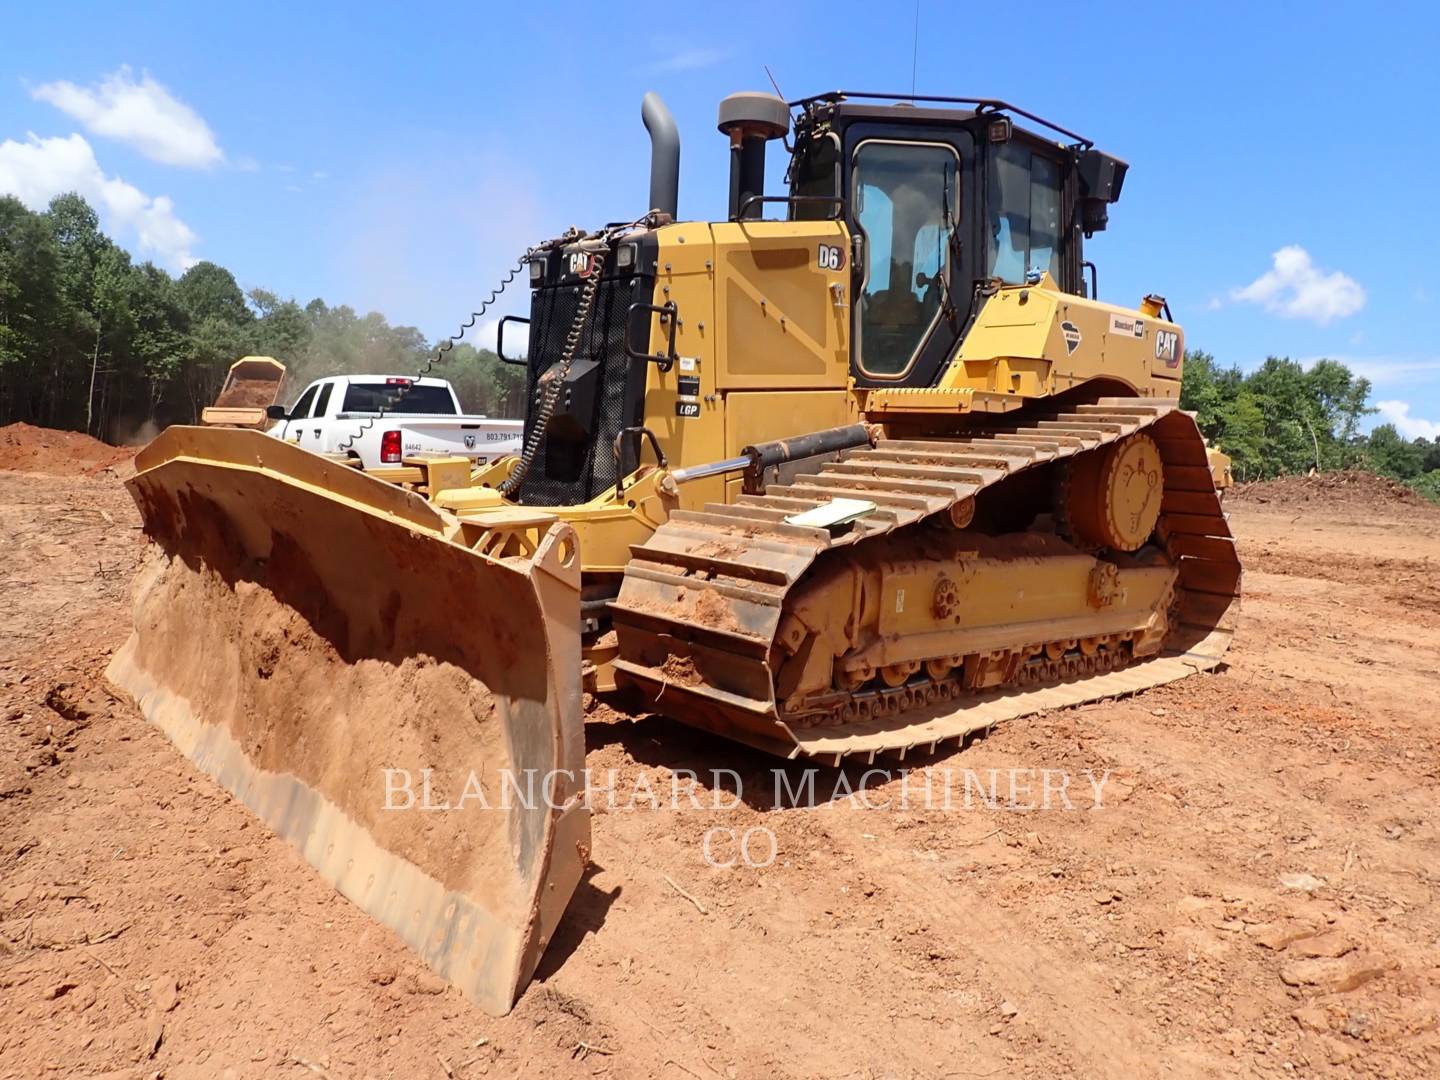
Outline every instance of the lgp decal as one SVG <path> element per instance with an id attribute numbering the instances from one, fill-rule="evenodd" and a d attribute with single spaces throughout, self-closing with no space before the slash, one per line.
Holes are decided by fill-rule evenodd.
<path id="1" fill-rule="evenodd" d="M 1164 362 L 1167 367 L 1176 367 L 1180 362 L 1179 333 L 1174 331 L 1157 330 L 1155 337 L 1155 358 Z"/>
<path id="2" fill-rule="evenodd" d="M 1130 337 L 1137 339 L 1143 339 L 1145 332 L 1144 320 L 1130 316 L 1111 314 L 1110 319 L 1110 333 Z"/>
<path id="3" fill-rule="evenodd" d="M 1082 334 L 1078 327 L 1070 321 L 1063 321 L 1060 326 L 1067 350 L 1067 355 L 1073 354 L 1082 341 Z"/>
<path id="4" fill-rule="evenodd" d="M 819 244 L 817 262 L 820 269 L 834 271 L 842 270 L 845 265 L 845 250 L 843 246 L 837 245 Z"/>
<path id="5" fill-rule="evenodd" d="M 676 416 L 682 418 L 697 418 L 700 414 L 699 396 L 700 392 L 700 379 L 698 375 L 679 375 L 677 379 L 677 400 L 675 408 Z"/>

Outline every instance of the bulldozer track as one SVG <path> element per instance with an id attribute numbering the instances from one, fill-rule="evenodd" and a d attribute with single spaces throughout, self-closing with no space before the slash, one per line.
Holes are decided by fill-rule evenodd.
<path id="1" fill-rule="evenodd" d="M 610 607 L 621 644 L 615 670 L 650 696 L 657 711 L 788 757 L 813 756 L 838 762 L 846 756 L 933 749 L 999 722 L 1045 709 L 1137 692 L 1218 665 L 1233 633 L 1228 619 L 1240 596 L 1240 565 L 1197 427 L 1174 399 L 1104 398 L 1016 426 L 973 431 L 954 438 L 887 439 L 757 495 L 742 495 L 734 504 L 707 504 L 701 511 L 678 511 L 643 544 L 634 545 L 620 596 Z M 789 591 L 827 552 L 878 540 L 955 509 L 984 490 L 1027 469 L 1093 452 L 1141 431 L 1155 439 L 1164 465 L 1163 499 L 1155 537 L 1179 572 L 1169 631 L 1160 655 L 1132 662 L 1118 645 L 1087 655 L 1044 656 L 1022 665 L 1007 685 L 988 691 L 965 690 L 957 677 L 916 677 L 899 686 L 840 692 L 824 708 L 797 715 L 781 711 L 769 662 Z M 786 520 L 838 497 L 869 500 L 877 509 L 839 535 Z M 730 690 L 710 684 L 696 672 L 695 656 L 707 670 L 725 669 Z"/>

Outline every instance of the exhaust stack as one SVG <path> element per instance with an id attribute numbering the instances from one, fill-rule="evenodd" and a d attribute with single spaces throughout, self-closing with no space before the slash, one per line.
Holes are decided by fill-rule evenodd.
<path id="1" fill-rule="evenodd" d="M 666 213 L 674 220 L 678 214 L 678 196 L 680 144 L 677 126 L 671 113 L 658 94 L 652 91 L 646 93 L 642 100 L 641 116 L 652 142 L 649 208 Z"/>
<path id="2" fill-rule="evenodd" d="M 764 197 L 765 142 L 782 137 L 789 131 L 790 115 L 787 103 L 776 95 L 760 92 L 742 92 L 727 96 L 720 102 L 718 128 L 721 133 L 729 136 L 731 143 L 731 165 L 729 219 L 762 218 L 762 207 L 758 201 L 746 206 L 751 197 Z"/>

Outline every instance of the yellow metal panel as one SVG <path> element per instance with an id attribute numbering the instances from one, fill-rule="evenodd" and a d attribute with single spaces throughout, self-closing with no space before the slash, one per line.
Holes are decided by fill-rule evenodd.
<path id="1" fill-rule="evenodd" d="M 1061 292 L 1047 276 L 1039 285 L 1003 288 L 989 298 L 939 383 L 943 389 L 965 388 L 1025 398 L 1057 394 L 1096 379 L 1117 383 L 1142 396 L 1174 396 L 1178 389 L 1183 336 L 1178 325 L 1150 314 Z"/>
<path id="2" fill-rule="evenodd" d="M 655 292 L 651 302 L 658 306 L 673 301 L 678 315 L 676 350 L 680 358 L 668 372 L 653 364 L 647 366 L 644 422 L 655 434 L 672 468 L 720 460 L 724 455 L 724 414 L 719 392 L 717 339 L 714 310 L 715 250 L 709 223 L 687 223 L 665 227 L 658 231 L 657 272 Z M 723 477 L 695 481 L 682 489 L 683 505 L 690 508 L 723 498 Z M 649 349 L 656 352 L 669 333 L 653 316 Z M 698 393 L 680 398 L 681 379 L 699 379 Z M 647 442 L 641 442 L 641 464 L 655 464 Z M 698 406 L 698 416 L 680 416 L 677 405 Z M 610 447 L 601 447 L 596 452 L 613 453 Z"/>
<path id="3" fill-rule="evenodd" d="M 662 474 L 659 470 L 649 469 L 638 479 L 630 477 L 619 502 L 612 487 L 587 503 L 576 506 L 557 508 L 510 508 L 500 511 L 478 509 L 462 516 L 476 526 L 525 524 L 524 515 L 539 516 L 552 515 L 566 521 L 574 530 L 579 541 L 584 573 L 621 572 L 630 559 L 629 545 L 643 543 L 679 504 L 674 498 L 661 493 L 656 486 Z M 697 482 L 680 489 L 690 506 L 691 489 L 700 486 Z M 718 489 L 709 498 L 719 498 Z M 516 515 L 507 522 L 507 514 Z"/>
<path id="4" fill-rule="evenodd" d="M 1231 457 L 1218 449 L 1207 445 L 1206 450 L 1207 460 L 1216 488 L 1222 491 L 1234 485 Z"/>
<path id="5" fill-rule="evenodd" d="M 863 396 L 861 410 L 873 419 L 884 419 L 887 414 L 953 414 L 973 412 L 1003 413 L 1021 408 L 1025 401 L 1017 395 L 978 390 L 968 386 L 941 386 L 937 387 L 904 387 L 869 389 L 860 392 Z"/>
<path id="6" fill-rule="evenodd" d="M 955 654 L 1009 647 L 1039 639 L 1119 633 L 1146 627 L 1176 575 L 1170 566 L 1128 568 L 1117 573 L 1120 586 L 1113 604 L 1097 605 L 1091 601 L 1089 582 L 1096 560 L 1081 554 L 1013 559 L 963 558 L 950 563 L 883 563 L 874 640 L 868 651 L 875 665 L 931 654 Z M 954 582 L 965 602 L 944 619 L 937 617 L 933 603 L 941 580 Z"/>
<path id="7" fill-rule="evenodd" d="M 724 457 L 736 456 L 747 445 L 794 436 L 843 425 L 850 420 L 850 395 L 841 389 L 836 391 L 738 392 L 728 394 L 725 399 L 726 433 Z"/>
<path id="8" fill-rule="evenodd" d="M 1038 288 L 1017 290 L 1004 288 L 987 300 L 956 355 L 956 361 L 975 360 L 989 361 L 999 357 L 1041 358 L 1047 356 L 1047 346 L 1056 322 L 1057 294 L 1043 294 Z M 994 389 L 989 384 L 977 385 L 963 367 L 952 364 L 941 385 L 974 385 L 976 389 Z M 1027 296 L 1024 302 L 1019 301 L 1022 293 Z"/>
<path id="9" fill-rule="evenodd" d="M 748 222 L 673 225 L 660 230 L 654 304 L 675 303 L 679 315 L 675 345 L 680 359 L 668 373 L 653 364 L 647 373 L 644 422 L 656 435 L 672 467 L 700 464 L 731 456 L 748 443 L 791 436 L 845 423 L 850 410 L 848 387 L 848 268 L 821 269 L 820 245 L 848 255 L 848 239 L 842 226 L 833 222 Z M 687 509 L 727 498 L 723 476 L 685 484 L 680 496 Z M 698 379 L 698 392 L 684 400 L 698 408 L 698 416 L 680 416 L 680 379 Z M 729 389 L 757 388 L 740 407 L 743 418 L 726 417 L 736 402 Z M 651 352 L 666 335 L 657 315 L 651 325 Z M 823 393 L 776 393 L 777 389 L 828 389 Z M 649 464 L 649 449 L 642 449 L 642 462 Z"/>
<path id="10" fill-rule="evenodd" d="M 744 222 L 717 223 L 711 226 L 715 240 L 715 310 L 719 357 L 724 357 L 718 383 L 727 389 L 838 388 L 845 386 L 849 376 L 849 237 L 839 222 Z"/>

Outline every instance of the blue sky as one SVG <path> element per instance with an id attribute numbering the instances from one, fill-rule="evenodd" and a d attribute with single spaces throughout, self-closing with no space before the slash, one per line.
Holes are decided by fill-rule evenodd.
<path id="1" fill-rule="evenodd" d="M 1003 97 L 1084 133 L 1132 165 L 1109 231 L 1091 243 L 1104 299 L 1132 303 L 1151 290 L 1167 295 L 1192 344 L 1248 368 L 1268 354 L 1342 359 L 1375 381 L 1375 397 L 1409 434 L 1440 435 L 1440 285 L 1435 279 L 1440 128 L 1427 114 L 1440 92 L 1440 14 L 1426 4 L 1216 3 L 1186 7 L 1031 3 L 1014 23 L 980 5 L 922 4 L 918 31 L 906 4 L 673 4 L 653 20 L 595 4 L 267 4 L 70 4 L 53 2 L 12 7 L 0 54 L 0 187 L 35 202 L 59 184 L 83 189 L 122 244 L 173 269 L 197 257 L 227 265 L 245 286 L 376 310 L 434 336 L 450 332 L 527 244 L 574 223 L 591 226 L 644 211 L 649 146 L 637 110 L 645 89 L 661 92 L 681 126 L 681 216 L 724 217 L 728 155 L 714 125 L 717 100 L 736 89 L 767 89 L 766 63 L 789 98 L 826 89 L 907 90 L 926 92 Z"/>

